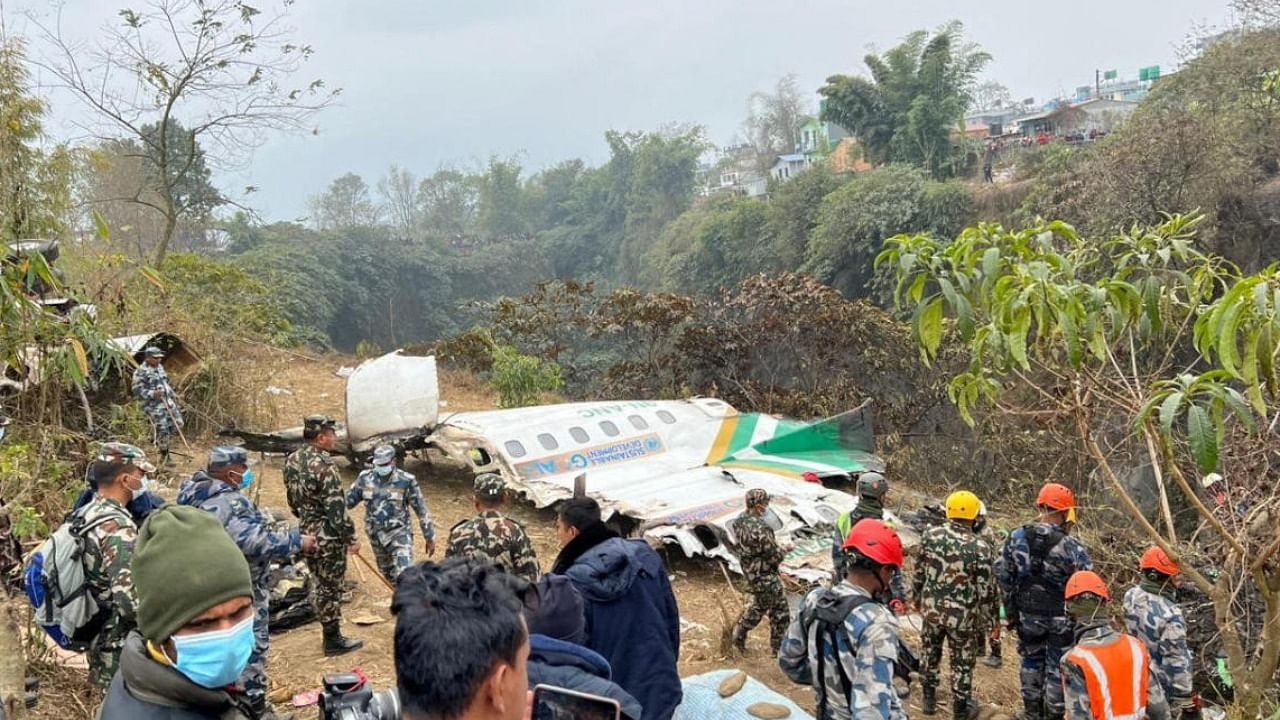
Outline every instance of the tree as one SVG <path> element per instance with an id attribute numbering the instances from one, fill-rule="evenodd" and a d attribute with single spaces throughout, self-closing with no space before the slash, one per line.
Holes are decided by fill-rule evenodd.
<path id="1" fill-rule="evenodd" d="M 914 309 L 913 329 L 924 359 L 934 359 L 951 327 L 971 363 L 951 378 L 948 393 L 962 415 L 972 423 L 974 413 L 988 406 L 1007 416 L 1033 417 L 1040 428 L 1058 427 L 1069 449 L 1082 449 L 1095 464 L 1110 500 L 1116 500 L 1142 538 L 1167 550 L 1194 584 L 1211 598 L 1234 689 L 1237 717 L 1258 717 L 1280 666 L 1280 502 L 1277 492 L 1275 418 L 1280 410 L 1280 389 L 1274 357 L 1280 352 L 1280 272 L 1274 266 L 1256 275 L 1242 275 L 1233 265 L 1198 248 L 1194 236 L 1201 217 L 1174 215 L 1159 224 L 1103 239 L 1085 239 L 1067 224 L 1053 221 L 1013 232 L 991 224 L 968 228 L 952 242 L 925 235 L 892 237 L 876 262 L 896 274 L 896 299 Z M 1152 469 L 1143 476 L 1124 469 L 1144 465 Z M 1232 479 L 1227 484 L 1213 479 L 1215 471 Z M 1248 603 L 1249 596 L 1261 597 L 1260 608 Z M 1194 560 L 1205 557 L 1215 573 Z"/>
<path id="2" fill-rule="evenodd" d="M 491 158 L 486 172 L 480 177 L 477 218 L 480 233 L 488 240 L 507 239 L 521 237 L 529 230 L 522 210 L 523 206 L 521 177 L 522 169 L 519 161 L 514 158 L 503 159 L 496 156 Z"/>
<path id="3" fill-rule="evenodd" d="M 778 80 L 772 93 L 758 91 L 751 94 L 747 100 L 748 115 L 744 125 L 744 130 L 757 156 L 757 162 L 762 170 L 772 166 L 777 155 L 794 153 L 801 141 L 800 130 L 812 110 L 806 96 L 799 87 L 796 74 L 787 74 Z"/>
<path id="4" fill-rule="evenodd" d="M 319 230 L 343 230 L 373 226 L 377 224 L 381 216 L 381 209 L 370 199 L 368 186 L 360 176 L 354 173 L 347 173 L 332 181 L 324 192 L 311 198 L 309 202 L 312 221 Z"/>
<path id="5" fill-rule="evenodd" d="M 19 39 L 2 38 L 0 42 L 0 240 L 7 241 L 30 238 L 58 237 L 65 227 L 71 207 L 71 177 L 75 159 L 70 151 L 61 145 L 48 152 L 39 145 L 43 137 L 43 118 L 46 108 L 44 102 L 31 94 L 29 76 L 25 64 L 25 47 Z"/>
<path id="6" fill-rule="evenodd" d="M 170 202 L 178 219 L 171 233 L 179 248 L 189 252 L 205 248 L 214 210 L 228 203 L 213 184 L 205 153 L 188 130 L 172 119 L 168 131 L 149 124 L 140 128 L 146 142 L 128 137 L 103 141 L 93 150 L 85 182 L 87 203 L 102 214 L 117 231 L 112 237 L 118 240 L 131 235 L 140 261 L 156 250 L 157 239 L 163 237 L 168 223 L 167 207 Z M 169 155 L 167 159 L 156 156 L 162 143 Z M 163 174 L 183 168 L 166 182 Z M 171 138 L 167 143 L 158 142 L 161 133 Z"/>
<path id="7" fill-rule="evenodd" d="M 1009 89 L 1001 83 L 993 81 L 987 81 L 976 86 L 973 91 L 973 107 L 978 110 L 1000 110 L 1012 106 L 1013 102 Z"/>
<path id="8" fill-rule="evenodd" d="M 476 220 L 479 189 L 479 183 L 476 177 L 454 169 L 441 168 L 431 176 L 422 180 L 418 188 L 419 203 L 423 226 L 427 233 L 448 240 L 455 240 L 472 233 Z"/>
<path id="9" fill-rule="evenodd" d="M 278 11 L 268 15 L 240 0 L 150 0 L 142 10 L 121 9 L 118 23 L 105 26 L 94 43 L 75 42 L 33 20 L 43 30 L 51 56 L 40 63 L 56 82 L 84 104 L 97 120 L 84 129 L 104 140 L 122 134 L 140 144 L 156 166 L 158 202 L 150 203 L 165 218 L 163 232 L 154 250 L 154 263 L 160 266 L 186 210 L 181 198 L 183 184 L 198 172 L 196 145 L 203 146 L 221 165 L 234 166 L 264 140 L 268 131 L 307 131 L 313 116 L 330 103 L 337 92 L 326 92 L 320 79 L 294 87 L 290 81 L 313 51 L 309 45 L 295 43 L 286 24 L 290 0 Z"/>
<path id="10" fill-rule="evenodd" d="M 819 91 L 826 100 L 821 118 L 840 124 L 858 138 L 869 161 L 875 164 L 898 162 L 917 165 L 937 179 L 955 176 L 961 168 L 961 159 L 953 149 L 950 136 L 970 104 L 972 87 L 976 76 L 989 61 L 991 56 L 974 45 L 963 41 L 961 24 L 954 20 L 931 35 L 923 30 L 912 33 L 904 42 L 880 56 L 869 54 L 863 59 L 871 73 L 871 79 L 847 75 L 833 75 Z"/>
<path id="11" fill-rule="evenodd" d="M 383 201 L 383 206 L 393 225 L 405 238 L 410 238 L 421 228 L 422 212 L 418 181 L 412 172 L 392 164 L 385 175 L 377 181 L 377 190 Z"/>

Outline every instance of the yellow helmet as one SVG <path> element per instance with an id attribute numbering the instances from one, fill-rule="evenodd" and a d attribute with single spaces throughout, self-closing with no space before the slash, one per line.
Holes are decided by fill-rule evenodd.
<path id="1" fill-rule="evenodd" d="M 981 502 L 975 494 L 969 491 L 957 491 L 948 496 L 946 503 L 946 515 L 948 519 L 975 520 L 978 516 Z"/>

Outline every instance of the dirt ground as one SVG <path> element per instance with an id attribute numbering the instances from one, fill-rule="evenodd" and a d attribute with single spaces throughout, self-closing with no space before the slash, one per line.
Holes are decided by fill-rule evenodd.
<path id="1" fill-rule="evenodd" d="M 344 632 L 365 642 L 363 649 L 336 659 L 322 656 L 320 627 L 316 623 L 273 636 L 268 664 L 273 700 L 285 706 L 294 694 L 318 687 L 322 675 L 361 667 L 379 688 L 394 685 L 393 619 L 389 611 L 390 592 L 378 579 L 375 572 L 353 559 L 348 568 L 348 579 L 357 582 L 350 604 L 344 607 Z M 707 561 L 687 559 L 676 549 L 660 549 L 668 563 L 683 622 L 680 675 L 687 676 L 724 668 L 739 668 L 808 709 L 813 704 L 812 690 L 793 684 L 782 674 L 768 650 L 767 621 L 752 632 L 746 657 L 728 657 L 721 653 L 722 629 L 734 620 L 740 608 L 737 590 L 731 592 L 721 569 Z M 344 379 L 334 372 L 358 361 L 346 356 L 309 357 L 275 352 L 269 386 L 288 391 L 271 397 L 283 425 L 300 424 L 302 417 L 315 412 L 343 416 Z M 404 468 L 418 477 L 436 526 L 439 560 L 450 527 L 473 514 L 468 483 L 421 459 L 409 458 Z M 33 717 L 62 720 L 88 716 L 94 696 L 76 683 L 79 671 L 45 665 L 40 669 L 46 688 Z M 1018 705 L 1017 657 L 1012 640 L 1005 638 L 1005 667 L 993 670 L 979 663 L 975 671 L 975 694 L 979 700 L 1012 709 Z M 516 502 L 507 513 L 526 525 L 543 569 L 549 568 L 558 550 L 554 532 L 554 513 Z M 444 372 L 441 379 L 444 412 L 493 408 L 493 398 L 484 386 L 468 376 Z M 267 455 L 255 471 L 259 505 L 288 512 L 281 474 L 283 457 Z M 182 459 L 162 494 L 172 498 L 181 479 L 197 467 L 212 440 L 194 443 L 193 459 Z M 911 693 L 907 714 L 919 715 L 919 692 Z M 940 715 L 948 714 L 947 677 L 944 673 Z M 355 510 L 353 519 L 363 540 L 363 505 Z M 339 460 L 345 483 L 353 481 L 356 473 Z M 298 718 L 314 717 L 315 708 L 298 710 Z M 416 559 L 424 559 L 421 538 L 416 537 Z M 903 631 L 911 645 L 918 648 L 914 630 Z"/>

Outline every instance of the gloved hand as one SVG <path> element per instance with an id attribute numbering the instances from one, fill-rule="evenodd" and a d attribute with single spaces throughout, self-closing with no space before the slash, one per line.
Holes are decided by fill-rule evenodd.
<path id="1" fill-rule="evenodd" d="M 909 608 L 904 600 L 897 598 L 889 600 L 888 606 L 895 615 L 902 615 L 908 612 Z"/>
<path id="2" fill-rule="evenodd" d="M 1172 720 L 1200 720 L 1201 716 L 1201 705 L 1198 696 L 1194 695 L 1190 697 L 1178 698 L 1172 698 L 1170 701 Z"/>

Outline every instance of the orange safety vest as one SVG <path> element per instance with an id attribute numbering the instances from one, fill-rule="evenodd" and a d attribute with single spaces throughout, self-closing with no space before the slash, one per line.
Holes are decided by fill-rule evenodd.
<path id="1" fill-rule="evenodd" d="M 1083 671 L 1089 698 L 1092 715 L 1097 720 L 1140 720 L 1146 717 L 1146 709 L 1149 679 L 1149 654 L 1143 643 L 1130 635 L 1121 634 L 1112 642 L 1101 645 L 1078 645 L 1067 654 L 1066 659 Z"/>

